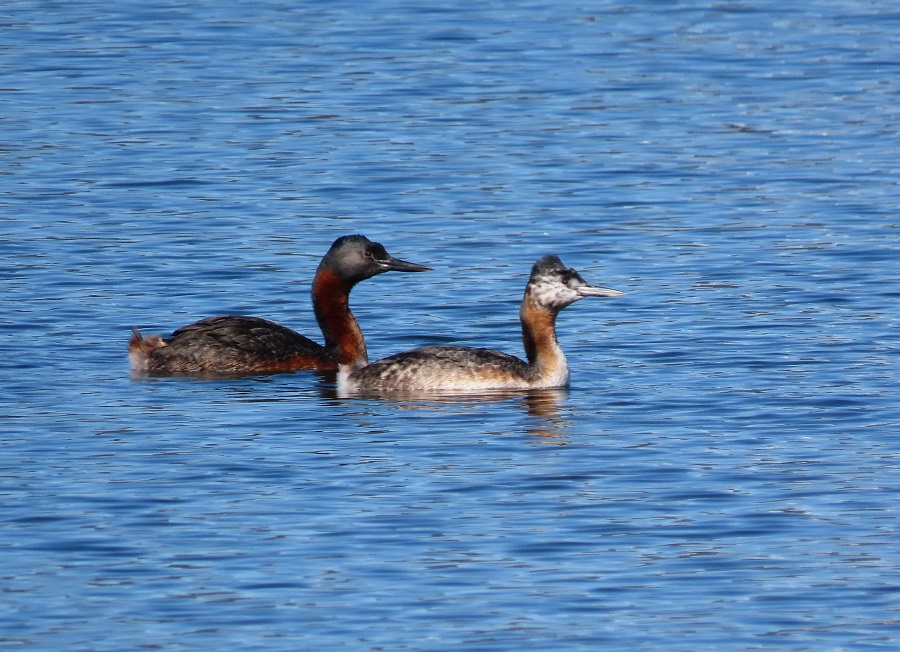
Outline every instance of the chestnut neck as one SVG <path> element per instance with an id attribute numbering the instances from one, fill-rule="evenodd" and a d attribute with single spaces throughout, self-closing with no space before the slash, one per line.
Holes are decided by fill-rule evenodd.
<path id="1" fill-rule="evenodd" d="M 556 336 L 556 319 L 559 311 L 538 304 L 536 300 L 530 294 L 526 292 L 520 311 L 520 317 L 522 328 L 523 343 L 528 363 L 539 372 L 543 369 L 558 366 L 564 358 Z"/>
<path id="2" fill-rule="evenodd" d="M 318 269 L 312 287 L 312 299 L 315 316 L 324 337 L 326 353 L 340 364 L 355 366 L 365 365 L 368 361 L 365 340 L 358 323 L 349 306 L 349 294 L 355 283 L 342 278 L 331 268 Z"/>

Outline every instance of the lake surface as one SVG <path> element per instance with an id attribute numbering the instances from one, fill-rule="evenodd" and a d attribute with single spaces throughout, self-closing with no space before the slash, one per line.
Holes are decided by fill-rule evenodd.
<path id="1" fill-rule="evenodd" d="M 0 417 L 0 644 L 31 649 L 462 650 L 895 650 L 900 644 L 900 402 L 897 397 L 900 323 L 900 13 L 893 2 L 836 0 L 793 6 L 772 2 L 617 3 L 263 2 L 6 2 L 0 63 L 0 288 Z M 628 292 L 619 299 L 582 301 L 560 315 L 558 333 L 573 375 L 568 390 L 452 399 L 337 399 L 332 378 L 306 373 L 229 380 L 131 379 L 125 353 L 131 325 L 159 334 L 214 314 L 251 314 L 275 320 L 319 340 L 308 289 L 317 262 L 337 236 L 359 232 L 383 243 L 393 255 L 434 267 L 429 274 L 380 276 L 357 287 L 351 299 L 373 359 L 430 342 L 484 346 L 522 355 L 517 310 L 530 267 L 539 256 L 554 252 L 591 282 Z"/>

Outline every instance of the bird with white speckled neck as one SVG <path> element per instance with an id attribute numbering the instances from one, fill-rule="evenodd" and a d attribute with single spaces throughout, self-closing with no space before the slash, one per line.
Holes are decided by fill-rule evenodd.
<path id="1" fill-rule="evenodd" d="M 364 366 L 339 365 L 338 393 L 342 395 L 378 393 L 410 393 L 436 391 L 472 392 L 499 389 L 533 389 L 563 387 L 569 383 L 569 372 L 566 359 L 556 337 L 555 322 L 560 311 L 585 297 L 619 297 L 624 292 L 590 285 L 573 269 L 566 267 L 556 255 L 548 255 L 537 261 L 532 269 L 520 310 L 523 340 L 527 361 L 511 355 L 487 349 L 445 345 L 424 347 L 400 353 Z"/>

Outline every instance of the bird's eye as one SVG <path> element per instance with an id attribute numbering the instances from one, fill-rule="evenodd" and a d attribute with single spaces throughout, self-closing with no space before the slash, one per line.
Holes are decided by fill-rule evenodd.
<path id="1" fill-rule="evenodd" d="M 370 259 L 374 257 L 374 255 L 372 251 L 370 250 L 365 250 L 364 255 L 365 257 Z"/>

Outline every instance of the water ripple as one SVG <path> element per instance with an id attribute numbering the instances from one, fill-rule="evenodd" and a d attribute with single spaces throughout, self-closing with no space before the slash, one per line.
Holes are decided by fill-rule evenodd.
<path id="1" fill-rule="evenodd" d="M 869 649 L 897 645 L 897 277 L 897 13 L 886 1 L 822 5 L 731 4 L 590 6 L 404 4 L 166 3 L 14 3 L 6 13 L 2 109 L 4 172 L 0 174 L 3 394 L 1 544 L 5 602 L 0 641 L 42 649 L 196 648 L 489 650 L 662 649 Z M 380 240 L 395 255 L 435 267 L 417 278 L 377 278 L 354 289 L 352 301 L 374 358 L 430 342 L 486 346 L 522 355 L 518 306 L 529 268 L 540 255 L 556 253 L 591 281 L 628 292 L 614 302 L 580 303 L 559 316 L 559 337 L 573 373 L 569 390 L 509 395 L 342 400 L 327 375 L 304 374 L 229 380 L 129 379 L 125 351 L 130 325 L 162 333 L 214 313 L 259 314 L 321 339 L 309 306 L 309 283 L 320 257 L 337 236 L 355 232 Z"/>

